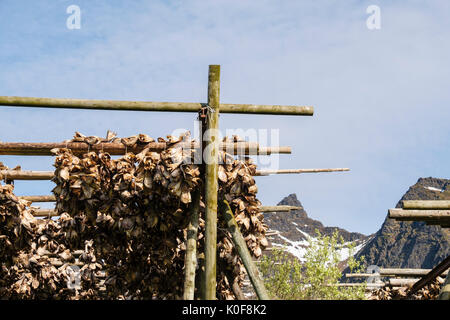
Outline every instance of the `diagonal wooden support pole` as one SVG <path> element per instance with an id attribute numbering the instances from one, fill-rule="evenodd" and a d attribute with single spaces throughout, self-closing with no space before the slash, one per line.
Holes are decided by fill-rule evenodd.
<path id="1" fill-rule="evenodd" d="M 445 259 L 434 268 L 427 274 L 424 276 L 411 287 L 407 294 L 407 296 L 411 296 L 412 295 L 419 290 L 433 281 L 436 277 L 440 275 L 450 267 L 450 256 L 449 256 Z"/>
<path id="2" fill-rule="evenodd" d="M 203 151 L 203 156 L 205 163 L 205 235 L 205 281 L 204 300 L 216 300 L 216 257 L 217 253 L 216 249 L 217 243 L 217 208 L 218 186 L 218 166 L 219 144 L 219 122 L 218 118 L 219 114 L 220 80 L 220 65 L 210 65 L 208 79 L 208 104 L 206 118 L 205 139 L 206 145 Z"/>
<path id="3" fill-rule="evenodd" d="M 270 298 L 267 292 L 263 281 L 260 276 L 257 268 L 248 250 L 247 245 L 244 239 L 234 218 L 233 214 L 227 200 L 220 201 L 220 211 L 227 224 L 228 230 L 232 235 L 233 240 L 237 251 L 243 262 L 255 291 L 258 296 L 259 300 L 269 300 Z"/>

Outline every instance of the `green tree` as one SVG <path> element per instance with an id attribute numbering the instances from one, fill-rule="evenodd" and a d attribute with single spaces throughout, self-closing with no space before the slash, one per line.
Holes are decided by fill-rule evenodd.
<path id="1" fill-rule="evenodd" d="M 345 244 L 343 238 L 339 236 L 337 231 L 330 236 L 322 235 L 317 231 L 317 238 L 308 238 L 309 244 L 303 263 L 289 255 L 284 248 L 274 248 L 271 255 L 263 257 L 260 264 L 260 270 L 265 280 L 265 284 L 269 293 L 274 299 L 291 300 L 317 300 L 321 299 L 336 300 L 364 299 L 365 288 L 365 284 L 355 287 L 337 287 L 342 275 L 339 265 L 341 260 L 340 250 L 347 249 L 349 253 L 349 257 L 347 263 L 351 272 L 361 272 L 363 267 L 364 258 L 357 260 L 353 257 L 354 249 L 354 244 Z"/>

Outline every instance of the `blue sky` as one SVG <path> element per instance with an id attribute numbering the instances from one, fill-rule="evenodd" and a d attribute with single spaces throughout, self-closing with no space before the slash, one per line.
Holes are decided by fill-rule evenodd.
<path id="1" fill-rule="evenodd" d="M 314 117 L 299 117 L 248 115 L 221 115 L 221 128 L 280 129 L 280 145 L 292 145 L 293 155 L 280 155 L 280 168 L 351 167 L 351 172 L 258 177 L 259 197 L 265 205 L 275 204 L 289 193 L 296 193 L 310 216 L 328 225 L 368 234 L 378 230 L 388 211 L 420 176 L 449 178 L 449 168 L 446 162 L 449 154 L 450 43 L 450 3 L 446 1 L 280 1 L 254 0 L 182 1 L 20 1 L 0 0 L 0 95 L 162 101 L 206 102 L 208 64 L 221 64 L 221 102 L 228 103 L 314 105 Z M 46 142 L 70 139 L 75 131 L 103 137 L 109 128 L 123 137 L 143 132 L 155 137 L 164 136 L 179 128 L 193 129 L 194 114 L 118 112 L 0 107 L 0 141 L 23 141 Z M 52 170 L 52 157 L 0 157 L 10 167 L 20 164 L 24 170 Z M 16 182 L 16 194 L 48 194 L 53 186 L 48 182 Z M 66 29 L 66 8 L 73 3 L 81 8 L 81 30 Z M 366 8 L 373 3 L 381 8 L 381 30 L 368 30 Z"/>

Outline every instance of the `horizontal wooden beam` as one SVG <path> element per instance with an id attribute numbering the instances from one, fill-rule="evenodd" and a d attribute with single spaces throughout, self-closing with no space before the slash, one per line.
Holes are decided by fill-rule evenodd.
<path id="1" fill-rule="evenodd" d="M 328 286 L 349 287 L 353 287 L 364 286 L 364 284 L 367 288 L 374 289 L 375 289 L 387 286 L 392 287 L 404 287 L 413 285 L 415 283 L 421 279 L 389 279 L 389 280 L 385 282 L 373 283 L 341 283 L 337 284 L 331 285 Z"/>
<path id="2" fill-rule="evenodd" d="M 259 147 L 256 154 L 255 152 L 254 154 L 261 155 L 280 154 L 291 154 L 292 152 L 292 150 L 290 146 L 281 146 L 277 147 Z"/>
<path id="3" fill-rule="evenodd" d="M 69 142 L 67 143 L 0 143 L 0 155 L 13 155 L 46 156 L 50 156 L 54 154 L 50 150 L 57 148 L 67 148 L 77 155 L 86 153 L 90 151 L 101 152 L 106 152 L 112 155 L 123 155 L 127 152 L 138 153 L 148 147 L 150 151 L 161 152 L 170 146 L 165 143 L 154 142 L 143 145 L 137 145 L 133 147 L 127 147 L 121 143 L 101 143 L 89 146 L 87 143 L 79 142 Z M 237 155 L 259 155 L 282 154 L 289 154 L 292 152 L 290 146 L 266 147 L 259 147 L 258 143 L 250 142 L 238 142 L 234 143 L 220 143 L 221 150 Z M 196 142 L 191 144 L 179 145 L 185 148 L 191 148 L 200 150 L 200 145 Z"/>
<path id="4" fill-rule="evenodd" d="M 259 208 L 260 212 L 286 212 L 292 210 L 297 210 L 302 209 L 302 207 L 290 206 L 261 206 Z M 51 195 L 46 196 L 21 196 L 18 198 L 26 199 L 33 202 L 55 202 L 56 198 Z M 37 217 L 49 217 L 59 216 L 59 214 L 53 209 L 34 209 L 33 215 Z"/>
<path id="5" fill-rule="evenodd" d="M 335 284 L 327 284 L 326 286 L 332 287 L 330 286 L 341 287 L 356 287 L 365 286 L 369 289 L 377 289 L 385 286 L 387 284 L 383 283 L 339 283 Z"/>
<path id="6" fill-rule="evenodd" d="M 450 201 L 448 200 L 404 200 L 403 202 L 402 200 L 403 208 L 403 209 L 407 209 L 426 210 L 437 210 L 442 209 L 440 210 L 450 209 Z"/>
<path id="7" fill-rule="evenodd" d="M 21 180 L 51 180 L 55 174 L 51 171 L 28 171 L 6 170 L 0 170 L 0 179 Z M 265 176 L 271 174 L 279 174 L 273 171 L 286 171 L 284 170 L 270 170 L 270 174 L 266 174 L 268 170 L 257 170 L 254 176 Z M 332 170 L 339 171 L 338 169 L 292 169 L 293 170 Z M 318 172 L 330 172 L 328 171 L 315 171 Z M 279 172 L 283 174 L 288 172 Z M 290 171 L 291 169 L 285 169 Z M 298 173 L 297 171 L 292 173 Z M 348 171 L 346 170 L 340 170 L 343 171 Z"/>
<path id="8" fill-rule="evenodd" d="M 389 286 L 398 287 L 410 286 L 420 280 L 420 279 L 417 278 L 413 279 L 398 279 L 394 278 L 388 280 L 387 283 Z"/>
<path id="9" fill-rule="evenodd" d="M 45 195 L 43 196 L 20 196 L 19 198 L 29 201 L 34 202 L 54 202 L 56 201 L 56 197 L 53 195 Z"/>
<path id="10" fill-rule="evenodd" d="M 420 276 L 428 274 L 432 269 L 426 269 L 406 268 L 381 268 L 379 273 L 386 275 L 392 275 L 399 276 L 403 275 L 414 276 Z M 444 275 L 448 274 L 448 270 L 441 273 Z"/>
<path id="11" fill-rule="evenodd" d="M 274 174 L 293 174 L 310 173 L 331 172 L 335 172 L 350 171 L 350 169 L 348 168 L 328 168 L 324 169 L 291 169 L 269 170 L 257 170 L 255 176 L 266 176 Z"/>
<path id="12" fill-rule="evenodd" d="M 396 220 L 413 221 L 439 220 L 443 220 L 445 221 L 450 220 L 450 210 L 413 210 L 393 209 L 389 209 L 389 218 L 396 219 Z"/>
<path id="13" fill-rule="evenodd" d="M 380 268 L 379 273 L 347 273 L 345 276 L 348 278 L 362 277 L 360 278 L 369 277 L 386 277 L 390 276 L 401 277 L 411 277 L 422 276 L 427 274 L 433 269 L 425 269 L 405 268 Z M 443 273 L 444 276 L 448 273 L 448 270 Z"/>
<path id="14" fill-rule="evenodd" d="M 77 109 L 100 110 L 116 110 L 139 111 L 176 112 L 197 112 L 207 104 L 202 103 L 166 102 L 132 101 L 106 100 L 73 99 L 51 98 L 22 97 L 12 96 L 0 96 L 0 105 L 6 106 L 25 107 L 52 108 Z M 314 112 L 313 106 L 293 106 L 271 105 L 243 104 L 220 104 L 220 113 L 266 114 L 277 115 L 312 116 Z"/>
<path id="15" fill-rule="evenodd" d="M 0 180 L 51 180 L 54 176 L 54 172 L 52 171 L 32 171 L 10 170 L 0 170 Z"/>
<path id="16" fill-rule="evenodd" d="M 288 212 L 292 210 L 299 210 L 303 209 L 302 207 L 294 206 L 281 205 L 279 206 L 261 206 L 259 209 L 260 212 Z"/>
<path id="17" fill-rule="evenodd" d="M 36 217 L 54 217 L 61 216 L 53 209 L 34 209 L 31 213 Z"/>

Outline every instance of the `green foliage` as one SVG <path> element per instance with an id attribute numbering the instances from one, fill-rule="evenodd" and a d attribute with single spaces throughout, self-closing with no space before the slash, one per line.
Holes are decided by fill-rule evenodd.
<path id="1" fill-rule="evenodd" d="M 337 231 L 331 236 L 323 236 L 317 231 L 318 237 L 315 239 L 309 238 L 309 246 L 305 255 L 305 262 L 301 262 L 297 259 L 290 257 L 286 251 L 280 248 L 274 248 L 271 255 L 263 257 L 260 264 L 260 270 L 265 280 L 265 284 L 268 291 L 272 298 L 286 300 L 319 300 L 323 299 L 334 300 L 345 300 L 364 299 L 365 285 L 354 287 L 339 287 L 335 285 L 339 283 L 342 274 L 339 267 L 340 259 L 339 250 L 345 248 L 349 249 L 350 257 L 347 262 L 349 268 L 351 272 L 361 272 L 363 267 L 364 258 L 357 260 L 353 257 L 354 245 L 345 245 L 342 237 L 339 237 Z"/>

